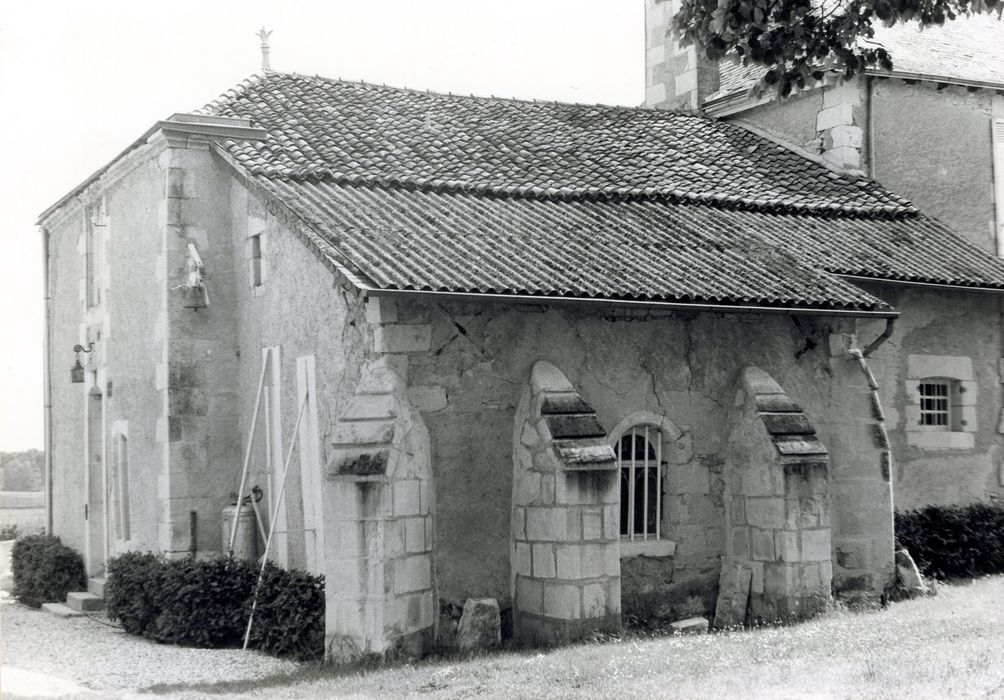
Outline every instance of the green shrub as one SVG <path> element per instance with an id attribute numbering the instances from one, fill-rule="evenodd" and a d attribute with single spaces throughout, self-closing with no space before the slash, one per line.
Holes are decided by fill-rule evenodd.
<path id="1" fill-rule="evenodd" d="M 32 535 L 16 540 L 12 548 L 11 563 L 13 582 L 13 595 L 23 604 L 37 608 L 47 602 L 64 602 L 68 592 L 87 589 L 84 562 L 79 554 L 63 544 L 58 537 L 47 535 Z"/>
<path id="2" fill-rule="evenodd" d="M 109 617 L 120 621 L 127 632 L 145 636 L 160 642 L 202 647 L 234 647 L 242 644 L 251 608 L 251 599 L 259 573 L 259 565 L 253 562 L 220 558 L 200 562 L 163 560 L 151 554 L 129 553 L 109 561 L 106 595 Z M 323 578 L 299 571 L 287 571 L 270 564 L 266 565 L 248 646 L 280 656 L 315 659 L 323 655 L 324 593 Z"/>
<path id="3" fill-rule="evenodd" d="M 15 522 L 14 524 L 10 524 L 0 527 L 0 541 L 16 540 L 21 534 L 19 527 Z"/>
<path id="4" fill-rule="evenodd" d="M 160 577 L 163 569 L 161 560 L 151 553 L 142 554 L 133 552 L 124 554 L 109 560 L 106 571 L 105 599 L 109 617 L 118 620 L 129 634 L 144 635 L 148 628 L 152 630 L 159 612 L 159 596 L 162 588 Z"/>
<path id="5" fill-rule="evenodd" d="M 907 548 L 923 574 L 942 579 L 1004 573 L 1004 506 L 990 503 L 976 503 L 968 506 L 929 506 L 895 514 L 895 529 L 897 546 Z"/>

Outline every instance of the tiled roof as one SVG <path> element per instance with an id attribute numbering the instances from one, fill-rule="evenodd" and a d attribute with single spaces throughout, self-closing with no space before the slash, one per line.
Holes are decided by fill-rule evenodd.
<path id="1" fill-rule="evenodd" d="M 1004 22 L 993 15 L 980 14 L 969 17 L 960 17 L 941 26 L 931 26 L 921 30 L 917 22 L 895 25 L 891 27 L 876 25 L 873 39 L 863 41 L 868 46 L 882 46 L 890 52 L 894 63 L 893 72 L 944 78 L 946 82 L 959 81 L 1004 85 Z M 712 100 L 746 90 L 758 81 L 767 69 L 757 65 L 743 66 L 737 59 L 729 58 L 719 62 L 720 88 L 707 99 Z"/>
<path id="2" fill-rule="evenodd" d="M 1004 85 L 1004 20 L 1000 20 L 994 15 L 975 15 L 971 17 L 960 17 L 941 26 L 933 26 L 920 30 L 917 23 L 888 27 L 876 26 L 875 37 L 867 43 L 881 45 L 891 52 L 894 62 L 894 71 L 957 80 Z"/>
<path id="3" fill-rule="evenodd" d="M 772 209 L 839 210 L 866 213 L 912 211 L 911 204 L 867 180 L 843 176 L 735 125 L 674 112 L 622 107 L 593 106 L 445 95 L 296 75 L 273 73 L 237 88 L 204 109 L 215 115 L 250 117 L 268 129 L 271 137 L 263 143 L 227 144 L 239 163 L 252 174 L 288 178 L 324 178 L 349 184 L 402 185 L 466 191 L 558 197 L 663 194 L 683 201 L 718 202 Z"/>
<path id="4" fill-rule="evenodd" d="M 206 108 L 210 113 L 251 118 L 269 134 L 261 144 L 226 141 L 220 153 L 248 180 L 306 224 L 314 247 L 345 270 L 374 289 L 545 296 L 768 307 L 889 312 L 887 305 L 833 274 L 1004 288 L 1004 265 L 954 237 L 950 231 L 869 180 L 841 176 L 738 127 L 698 117 L 660 111 L 449 96 L 292 75 L 270 74 L 247 82 Z"/>

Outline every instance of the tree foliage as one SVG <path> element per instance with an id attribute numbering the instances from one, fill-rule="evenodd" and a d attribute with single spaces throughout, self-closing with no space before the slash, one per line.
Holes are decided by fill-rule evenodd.
<path id="1" fill-rule="evenodd" d="M 0 452 L 0 485 L 4 491 L 40 491 L 43 485 L 44 455 L 41 451 L 35 449 L 21 452 Z"/>
<path id="2" fill-rule="evenodd" d="M 873 38 L 876 21 L 890 26 L 915 20 L 923 27 L 943 24 L 960 16 L 991 12 L 1000 18 L 1004 0 L 684 0 L 672 23 L 684 46 L 695 44 L 709 60 L 717 60 L 728 54 L 735 55 L 745 65 L 761 65 L 767 69 L 758 87 L 774 89 L 782 96 L 821 79 L 830 71 L 848 78 L 872 66 L 891 71 L 894 57 L 882 47 L 860 41 Z"/>

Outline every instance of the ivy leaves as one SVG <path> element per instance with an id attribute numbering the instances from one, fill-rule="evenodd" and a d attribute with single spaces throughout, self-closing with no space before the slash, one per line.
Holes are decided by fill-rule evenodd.
<path id="1" fill-rule="evenodd" d="M 940 25 L 963 15 L 978 13 L 994 13 L 1001 17 L 1004 0 L 685 0 L 672 23 L 684 46 L 695 44 L 709 60 L 719 60 L 729 53 L 737 56 L 744 66 L 761 65 L 767 68 L 758 86 L 760 93 L 769 88 L 783 96 L 821 79 L 830 71 L 848 78 L 868 68 L 893 69 L 893 57 L 882 47 L 861 42 L 874 36 L 873 23 L 881 22 L 888 26 L 917 19 L 922 26 Z"/>

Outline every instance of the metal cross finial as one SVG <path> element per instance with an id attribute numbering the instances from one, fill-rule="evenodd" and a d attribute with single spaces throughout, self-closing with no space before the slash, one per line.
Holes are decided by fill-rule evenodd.
<path id="1" fill-rule="evenodd" d="M 267 31 L 263 26 L 257 34 L 261 41 L 262 69 L 263 72 L 271 72 L 269 56 L 270 47 L 268 41 L 272 31 Z"/>

